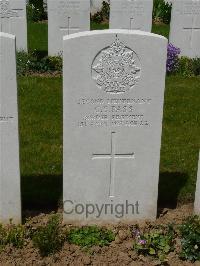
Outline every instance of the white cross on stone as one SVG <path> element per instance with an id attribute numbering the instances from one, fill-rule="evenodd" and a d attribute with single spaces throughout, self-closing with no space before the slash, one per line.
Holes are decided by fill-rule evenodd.
<path id="1" fill-rule="evenodd" d="M 111 135 L 111 151 L 110 153 L 94 154 L 93 155 L 92 159 L 109 159 L 110 161 L 110 180 L 109 193 L 109 197 L 112 198 L 116 195 L 114 195 L 115 179 L 115 165 L 116 159 L 134 159 L 134 153 L 116 153 L 116 132 L 112 132 Z"/>
<path id="2" fill-rule="evenodd" d="M 78 32 L 79 28 L 77 27 L 72 27 L 71 24 L 71 17 L 68 17 L 67 20 L 67 26 L 65 27 L 60 27 L 61 32 L 63 30 L 67 30 L 67 35 L 71 34 L 70 33 L 70 30 L 77 30 Z"/>

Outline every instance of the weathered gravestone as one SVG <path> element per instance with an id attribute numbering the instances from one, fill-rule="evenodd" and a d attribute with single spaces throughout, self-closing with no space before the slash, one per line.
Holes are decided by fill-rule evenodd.
<path id="1" fill-rule="evenodd" d="M 172 15 L 170 29 L 170 42 L 181 49 L 181 56 L 187 56 L 191 58 L 200 57 L 200 0 L 177 0 L 173 1 L 172 10 Z"/>
<path id="2" fill-rule="evenodd" d="M 56 55 L 61 54 L 63 50 L 62 46 L 63 42 L 63 36 L 82 31 L 89 30 L 90 28 L 90 0 L 48 0 L 48 47 L 49 55 Z"/>
<path id="3" fill-rule="evenodd" d="M 18 125 L 17 91 L 16 74 L 15 41 L 15 36 L 0 32 L 0 133 L 1 139 L 0 143 L 1 147 L 0 154 L 0 222 L 8 222 L 11 217 L 15 223 L 19 223 L 21 219 L 20 185 L 19 155 Z"/>
<path id="4" fill-rule="evenodd" d="M 195 199 L 194 210 L 196 214 L 200 214 L 200 152 L 199 154 L 199 159 L 198 168 L 197 179 L 196 190 Z"/>
<path id="5" fill-rule="evenodd" d="M 141 30 L 145 31 L 150 32 L 152 27 L 152 16 L 153 4 L 153 0 L 110 0 L 110 29 L 122 29 Z"/>
<path id="6" fill-rule="evenodd" d="M 86 222 L 118 221 L 120 219 L 126 221 L 135 219 L 156 218 L 161 134 L 165 76 L 167 41 L 164 37 L 139 31 L 117 30 L 106 30 L 81 33 L 64 37 L 64 164 L 64 221 L 72 220 Z"/>
<path id="7" fill-rule="evenodd" d="M 12 34 L 16 36 L 16 42 L 17 50 L 22 50 L 27 51 L 27 31 L 26 10 L 26 0 L 0 0 L 0 31 Z"/>

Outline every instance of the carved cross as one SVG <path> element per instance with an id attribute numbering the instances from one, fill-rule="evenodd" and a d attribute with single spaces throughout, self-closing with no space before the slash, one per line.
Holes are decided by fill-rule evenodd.
<path id="1" fill-rule="evenodd" d="M 60 30 L 67 30 L 67 35 L 71 34 L 70 33 L 70 30 L 73 29 L 78 31 L 80 29 L 77 27 L 72 27 L 71 24 L 71 17 L 68 17 L 67 20 L 67 26 L 65 27 L 60 27 Z"/>
<path id="2" fill-rule="evenodd" d="M 111 151 L 110 153 L 94 154 L 93 155 L 92 159 L 106 159 L 110 160 L 110 178 L 109 193 L 109 197 L 112 198 L 116 195 L 114 195 L 115 189 L 115 167 L 116 159 L 134 159 L 134 153 L 116 153 L 116 132 L 112 132 L 111 135 Z"/>

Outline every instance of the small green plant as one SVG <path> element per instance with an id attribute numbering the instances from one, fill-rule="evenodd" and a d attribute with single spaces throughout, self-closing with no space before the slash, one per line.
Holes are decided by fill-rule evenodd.
<path id="1" fill-rule="evenodd" d="M 4 227 L 1 224 L 0 227 L 0 250 L 1 250 L 7 245 L 11 245 L 17 248 L 21 248 L 23 247 L 25 243 L 26 235 L 25 228 L 21 225 L 16 225 L 12 224 L 12 220 L 8 226 Z"/>
<path id="2" fill-rule="evenodd" d="M 167 24 L 169 24 L 171 19 L 171 11 L 172 5 L 168 3 L 163 0 L 154 0 L 153 15 L 153 19 L 156 21 L 162 20 L 161 21 Z"/>
<path id="3" fill-rule="evenodd" d="M 65 240 L 60 227 L 60 223 L 59 216 L 57 215 L 53 215 L 48 221 L 46 226 L 41 226 L 33 233 L 32 238 L 32 239 L 34 246 L 38 248 L 42 256 L 47 256 L 54 253 L 62 248 L 64 241 Z"/>
<path id="4" fill-rule="evenodd" d="M 6 231 L 4 227 L 3 228 L 2 224 L 0 224 L 0 251 L 5 247 L 6 243 Z"/>
<path id="5" fill-rule="evenodd" d="M 200 259 L 200 217 L 198 216 L 191 216 L 193 217 L 188 217 L 185 221 L 180 227 L 181 241 L 182 246 L 182 250 L 180 254 L 180 257 L 185 260 L 195 261 L 199 261 Z"/>
<path id="6" fill-rule="evenodd" d="M 177 73 L 185 77 L 189 77 L 196 76 L 200 75 L 200 58 L 196 58 L 192 59 L 187 57 L 180 57 L 178 60 L 178 65 L 176 73 Z"/>
<path id="7" fill-rule="evenodd" d="M 78 228 L 70 230 L 70 231 L 67 236 L 68 241 L 69 243 L 79 245 L 79 246 L 89 248 L 93 246 L 100 246 L 100 247 L 109 245 L 115 238 L 114 233 L 110 230 L 99 228 L 96 226 L 88 226 L 86 227 Z"/>
<path id="8" fill-rule="evenodd" d="M 48 19 L 47 18 L 47 13 L 44 11 L 43 2 L 42 0 L 29 0 L 29 4 L 27 6 L 27 20 L 30 22 L 36 22 L 40 21 Z"/>
<path id="9" fill-rule="evenodd" d="M 95 13 L 91 18 L 92 22 L 99 23 L 103 22 L 107 22 L 109 20 L 110 8 L 110 4 L 108 2 L 104 1 L 103 1 L 101 10 Z"/>
<path id="10" fill-rule="evenodd" d="M 196 76 L 200 75 L 200 58 L 195 58 L 193 59 L 192 60 L 192 66 L 194 75 Z"/>
<path id="11" fill-rule="evenodd" d="M 25 228 L 21 225 L 15 225 L 11 223 L 7 229 L 6 230 L 6 244 L 10 244 L 17 248 L 21 248 L 23 247 L 25 243 L 26 235 Z"/>
<path id="12" fill-rule="evenodd" d="M 164 228 L 160 228 L 153 230 L 149 232 L 141 233 L 138 228 L 135 230 L 134 234 L 135 238 L 133 246 L 134 248 L 138 253 L 138 254 L 149 255 L 154 257 L 158 259 L 162 262 L 167 261 L 167 254 L 172 251 L 174 250 L 174 232 L 173 227 L 169 225 L 167 229 L 167 230 Z"/>
<path id="13" fill-rule="evenodd" d="M 21 51 L 17 53 L 17 74 L 20 76 L 24 76 L 33 73 L 45 73 L 45 72 L 49 73 L 56 72 L 60 74 L 61 74 L 62 70 L 62 58 L 59 56 L 49 57 L 51 56 L 41 56 L 41 55 L 34 52 L 27 53 L 23 51 Z"/>

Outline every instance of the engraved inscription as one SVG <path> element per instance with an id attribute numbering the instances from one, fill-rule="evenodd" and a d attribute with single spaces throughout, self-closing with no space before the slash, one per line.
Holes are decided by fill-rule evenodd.
<path id="1" fill-rule="evenodd" d="M 145 13 L 145 7 L 143 2 L 132 0 L 125 0 L 127 1 L 120 2 L 122 3 L 117 5 L 112 11 L 112 12 L 120 14 L 121 13 L 126 13 L 126 15 L 135 17 L 138 16 L 143 16 Z"/>
<path id="2" fill-rule="evenodd" d="M 111 152 L 109 153 L 93 154 L 92 159 L 109 159 L 110 161 L 110 178 L 109 193 L 109 197 L 112 198 L 114 197 L 115 187 L 115 160 L 118 159 L 134 159 L 134 153 L 116 153 L 116 132 L 112 132 L 111 135 Z"/>
<path id="3" fill-rule="evenodd" d="M 8 0 L 1 0 L 0 3 L 0 18 L 5 18 L 18 17 L 18 12 L 14 10 L 13 11 L 10 7 L 10 4 Z"/>
<path id="4" fill-rule="evenodd" d="M 106 99 L 96 98 L 80 98 L 77 103 L 81 109 L 80 116 L 78 123 L 78 127 L 112 127 L 110 126 L 117 127 L 145 127 L 151 125 L 144 113 L 144 108 L 139 107 L 145 105 L 145 109 L 150 105 L 152 100 L 149 98 L 124 98 L 118 99 L 110 98 Z"/>
<path id="5" fill-rule="evenodd" d="M 80 1 L 59 1 L 57 11 L 58 9 L 58 14 L 66 15 L 67 14 L 72 11 L 78 11 L 80 8 Z"/>
<path id="6" fill-rule="evenodd" d="M 0 123 L 3 122 L 8 122 L 13 120 L 15 118 L 11 116 L 0 116 Z"/>
<path id="7" fill-rule="evenodd" d="M 92 77 L 95 81 L 98 87 L 107 93 L 116 94 L 124 93 L 128 91 L 134 87 L 138 81 L 140 77 L 141 73 L 141 69 L 140 62 L 138 57 L 134 51 L 127 47 L 121 42 L 116 35 L 116 40 L 108 47 L 99 52 L 95 58 L 92 64 Z"/>
<path id="8" fill-rule="evenodd" d="M 143 2 L 139 2 L 134 0 L 127 0 L 127 1 L 122 3 L 121 7 L 122 13 L 125 10 L 135 16 L 140 16 L 144 14 L 144 4 Z"/>
<path id="9" fill-rule="evenodd" d="M 198 1 L 199 2 L 195 1 L 197 2 L 185 3 L 183 4 L 181 8 L 177 8 L 176 10 L 176 14 L 177 13 L 181 15 L 199 15 L 200 13 L 200 2 Z"/>

